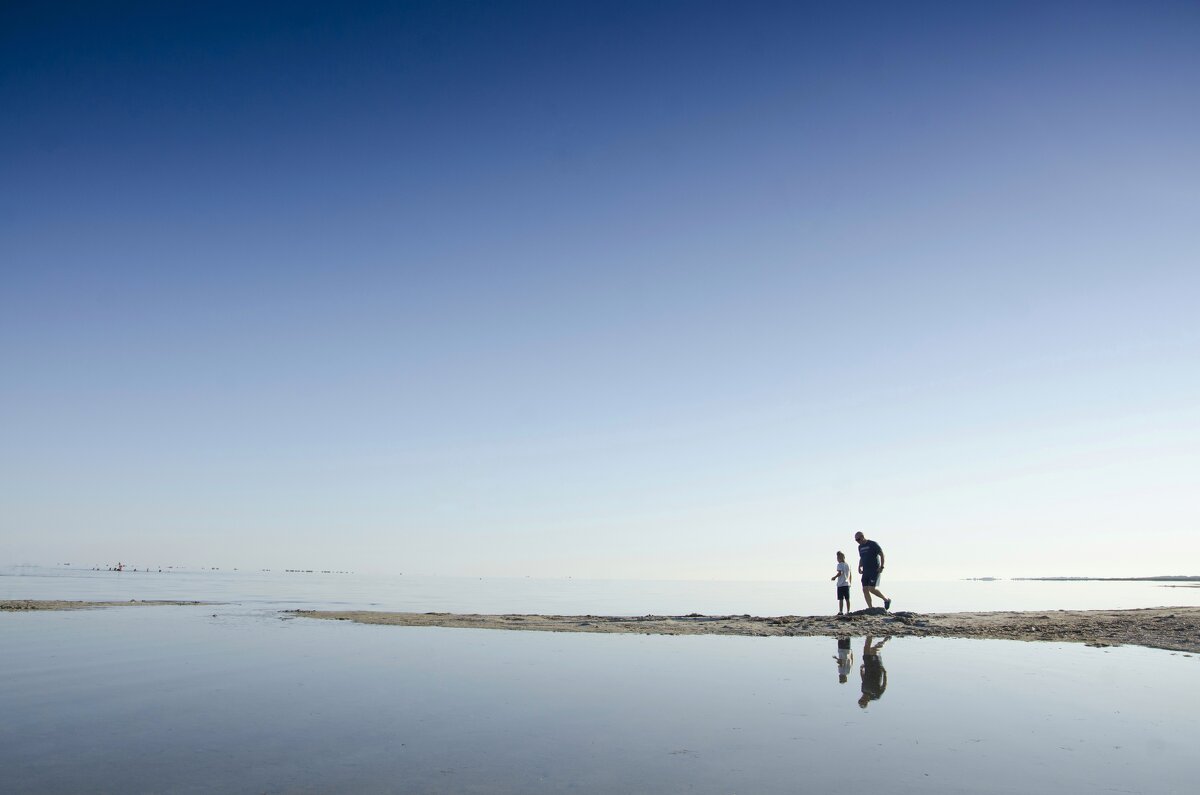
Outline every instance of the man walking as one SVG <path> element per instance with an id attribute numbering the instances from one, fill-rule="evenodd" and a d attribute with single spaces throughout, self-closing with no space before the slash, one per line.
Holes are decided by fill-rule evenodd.
<path id="1" fill-rule="evenodd" d="M 878 590 L 877 586 L 884 567 L 885 556 L 880 546 L 874 541 L 867 539 L 860 530 L 854 537 L 858 545 L 860 559 L 858 569 L 861 584 L 865 601 L 868 609 L 872 607 L 872 593 L 884 600 L 884 610 L 890 609 L 891 600 Z"/>

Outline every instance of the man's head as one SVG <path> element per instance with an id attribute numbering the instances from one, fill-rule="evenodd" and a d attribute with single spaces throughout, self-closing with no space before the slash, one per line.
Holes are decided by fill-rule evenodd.
<path id="1" fill-rule="evenodd" d="M 860 544 L 864 542 L 866 538 L 863 532 L 857 531 L 854 536 L 855 541 Z"/>

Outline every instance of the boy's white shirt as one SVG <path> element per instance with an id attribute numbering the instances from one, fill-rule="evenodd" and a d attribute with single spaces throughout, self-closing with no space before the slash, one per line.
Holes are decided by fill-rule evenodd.
<path id="1" fill-rule="evenodd" d="M 838 576 L 836 584 L 838 587 L 848 585 L 848 579 L 850 572 L 849 565 L 845 562 L 839 562 L 837 565 L 837 572 Z"/>

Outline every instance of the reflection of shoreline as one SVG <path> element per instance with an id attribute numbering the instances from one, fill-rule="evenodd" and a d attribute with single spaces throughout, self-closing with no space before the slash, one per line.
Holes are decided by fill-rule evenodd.
<path id="1" fill-rule="evenodd" d="M 1086 643 L 1107 646 L 1126 644 L 1188 652 L 1200 652 L 1200 606 L 1112 610 L 1076 610 L 981 612 L 923 614 L 877 610 L 840 619 L 832 615 L 810 616 L 755 617 L 747 615 L 624 616 L 509 614 L 400 613 L 372 611 L 284 611 L 286 615 L 373 624 L 538 631 L 687 635 L 810 636 L 838 637 L 850 634 L 890 635 L 896 637 L 943 637 Z"/>

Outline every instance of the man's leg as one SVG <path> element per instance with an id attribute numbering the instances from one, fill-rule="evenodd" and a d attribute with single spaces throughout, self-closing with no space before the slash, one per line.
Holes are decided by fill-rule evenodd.
<path id="1" fill-rule="evenodd" d="M 878 588 L 872 587 L 871 591 L 880 598 L 884 600 L 884 609 L 889 609 L 891 600 L 882 593 Z"/>
<path id="2" fill-rule="evenodd" d="M 873 590 L 873 586 L 863 586 L 862 590 L 863 594 L 866 604 L 867 609 L 872 608 L 871 591 Z"/>

